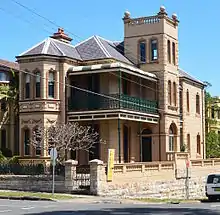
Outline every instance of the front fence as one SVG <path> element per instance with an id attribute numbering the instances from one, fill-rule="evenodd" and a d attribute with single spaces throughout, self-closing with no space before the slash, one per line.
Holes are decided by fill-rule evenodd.
<path id="1" fill-rule="evenodd" d="M 80 165 L 76 167 L 76 174 L 73 182 L 74 188 L 73 192 L 76 193 L 80 193 L 89 194 L 90 188 L 90 166 L 88 165 Z"/>
<path id="2" fill-rule="evenodd" d="M 50 168 L 45 167 L 45 165 L 41 164 L 24 164 L 26 165 L 20 164 L 6 164 L 2 163 L 4 164 L 0 164 L 0 175 L 52 175 L 52 166 L 48 167 Z M 61 164 L 57 164 L 55 167 L 55 175 L 64 176 L 65 176 L 65 166 Z"/>

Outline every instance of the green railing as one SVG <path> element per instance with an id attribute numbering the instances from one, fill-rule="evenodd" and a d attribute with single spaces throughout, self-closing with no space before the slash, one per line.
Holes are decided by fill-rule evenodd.
<path id="1" fill-rule="evenodd" d="M 106 97 L 95 95 L 90 94 L 83 92 L 81 92 L 68 100 L 68 110 L 71 111 L 86 111 L 99 110 L 120 109 L 124 109 L 141 112 L 154 114 L 158 113 L 158 106 L 157 101 L 153 101 L 147 100 L 140 98 L 126 95 L 122 94 L 116 94 L 106 95 Z"/>

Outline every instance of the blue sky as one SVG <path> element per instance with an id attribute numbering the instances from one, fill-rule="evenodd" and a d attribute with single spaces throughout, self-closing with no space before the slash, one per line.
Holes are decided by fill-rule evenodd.
<path id="1" fill-rule="evenodd" d="M 212 4 L 202 3 L 198 0 L 162 0 L 113 0 L 109 1 L 97 0 L 82 0 L 78 1 L 74 0 L 57 1 L 51 0 L 15 0 L 33 9 L 43 16 L 46 17 L 73 34 L 78 36 L 73 41 L 73 45 L 77 42 L 93 35 L 98 35 L 110 40 L 123 40 L 123 25 L 122 18 L 125 10 L 129 10 L 132 17 L 153 15 L 158 12 L 161 5 L 165 6 L 167 11 L 170 16 L 175 12 L 180 20 L 179 31 L 179 51 L 180 67 L 201 80 L 210 82 L 213 86 L 208 90 L 214 95 L 220 95 L 218 72 L 219 68 L 217 63 L 219 60 L 220 40 L 219 15 L 220 1 L 216 0 L 211 0 Z M 15 56 L 19 54 L 49 36 L 57 30 L 58 28 L 45 20 L 40 18 L 13 2 L 13 0 L 1 0 L 0 9 L 1 33 L 0 48 L 1 46 L 0 58 L 11 60 L 15 60 Z"/>

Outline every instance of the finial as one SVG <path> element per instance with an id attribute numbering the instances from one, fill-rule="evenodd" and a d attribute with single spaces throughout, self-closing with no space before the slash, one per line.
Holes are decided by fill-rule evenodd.
<path id="1" fill-rule="evenodd" d="M 161 6 L 160 8 L 160 12 L 164 13 L 166 9 L 165 10 L 165 6 Z"/>
<path id="2" fill-rule="evenodd" d="M 177 19 L 177 14 L 174 13 L 172 16 L 172 18 L 175 22 Z"/>
<path id="3" fill-rule="evenodd" d="M 129 11 L 125 11 L 124 16 L 124 18 L 130 18 L 130 12 Z"/>

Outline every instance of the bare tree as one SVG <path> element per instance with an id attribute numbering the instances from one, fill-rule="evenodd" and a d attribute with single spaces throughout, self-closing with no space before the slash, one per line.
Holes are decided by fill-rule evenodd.
<path id="1" fill-rule="evenodd" d="M 76 123 L 59 124 L 57 123 L 47 128 L 43 126 L 38 126 L 34 129 L 33 133 L 32 138 L 29 143 L 34 146 L 36 148 L 43 148 L 47 150 L 54 147 L 57 149 L 59 156 L 60 161 L 63 157 L 62 155 L 66 152 L 72 150 L 74 151 L 81 150 L 89 151 L 89 149 L 94 147 L 94 146 L 97 142 L 104 143 L 104 141 L 99 138 L 99 134 L 93 130 L 90 126 L 82 126 L 78 124 L 80 123 L 74 122 Z"/>

